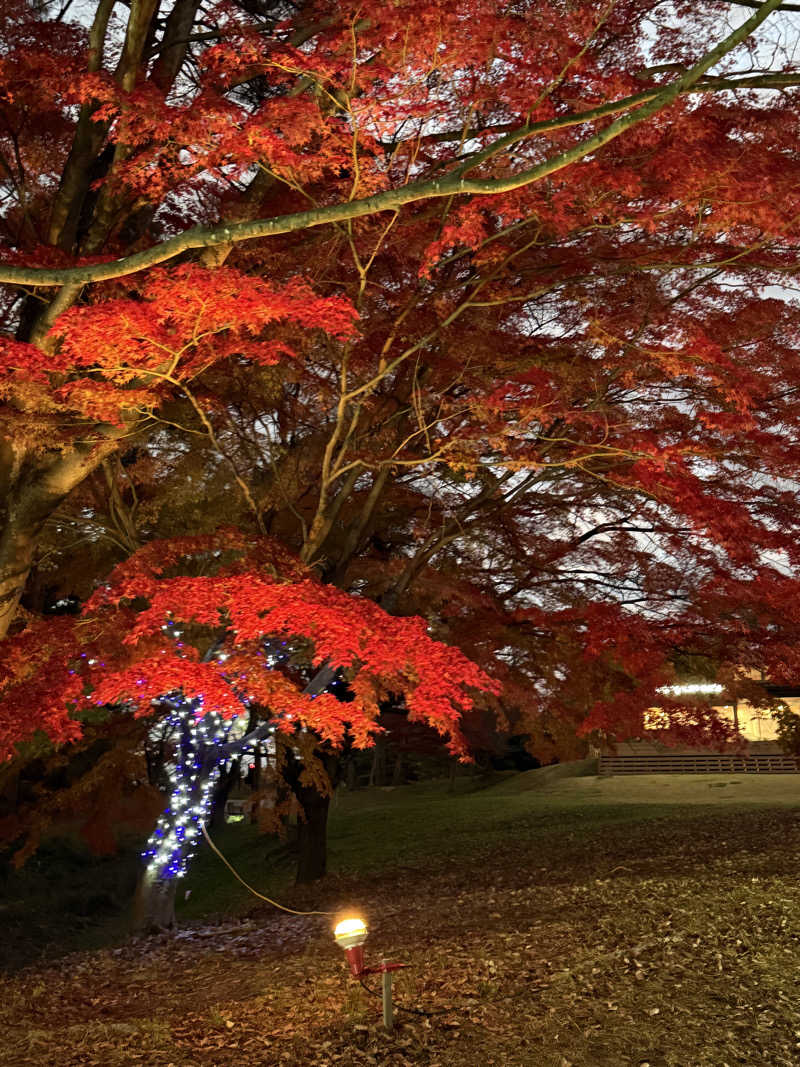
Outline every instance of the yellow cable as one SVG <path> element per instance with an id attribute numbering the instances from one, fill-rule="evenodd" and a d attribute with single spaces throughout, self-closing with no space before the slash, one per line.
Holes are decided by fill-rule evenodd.
<path id="1" fill-rule="evenodd" d="M 208 833 L 205 825 L 201 820 L 200 825 L 203 834 L 206 840 L 212 849 L 244 887 L 255 896 L 260 899 L 279 909 L 294 915 L 319 915 L 332 916 L 336 914 L 335 912 L 322 911 L 298 911 L 284 906 L 268 897 L 261 894 L 251 887 L 238 873 L 213 842 Z"/>

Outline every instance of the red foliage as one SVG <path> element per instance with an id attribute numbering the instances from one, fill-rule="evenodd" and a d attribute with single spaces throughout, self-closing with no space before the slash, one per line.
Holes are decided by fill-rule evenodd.
<path id="1" fill-rule="evenodd" d="M 391 617 L 373 603 L 323 585 L 311 577 L 297 578 L 301 565 L 295 561 L 286 577 L 253 567 L 268 560 L 285 560 L 285 551 L 267 540 L 248 541 L 231 530 L 217 537 L 180 539 L 147 547 L 120 566 L 87 605 L 79 619 L 39 621 L 3 645 L 2 673 L 3 711 L 0 734 L 4 756 L 40 729 L 56 742 L 74 739 L 80 732 L 79 717 L 101 706 L 126 705 L 138 716 L 153 714 L 159 697 L 180 688 L 187 697 L 202 697 L 204 711 L 227 717 L 244 712 L 243 700 L 257 704 L 284 732 L 306 727 L 338 747 L 348 733 L 357 747 L 372 744 L 378 699 L 389 691 L 405 693 L 410 718 L 430 725 L 445 738 L 451 753 L 467 757 L 459 719 L 473 707 L 474 693 L 497 694 L 500 687 L 458 650 L 429 638 L 423 619 Z M 343 704 L 330 694 L 310 695 L 303 692 L 303 682 L 266 663 L 264 638 L 309 642 L 312 667 L 325 661 L 352 676 L 355 700 Z M 163 577 L 164 572 L 200 559 L 218 564 L 214 577 Z M 214 657 L 201 662 L 197 647 L 214 641 Z M 193 639 L 178 640 L 186 627 Z"/>
<path id="2" fill-rule="evenodd" d="M 238 359 L 253 365 L 271 365 L 297 354 L 287 339 L 274 331 L 286 323 L 310 333 L 319 329 L 342 341 L 354 335 L 356 313 L 348 301 L 336 296 L 320 297 L 298 276 L 279 287 L 231 268 L 207 270 L 193 263 L 148 273 L 135 296 L 113 297 L 70 309 L 61 316 L 53 330 L 57 350 L 46 353 L 36 345 L 0 338 L 0 368 L 7 376 L 1 391 L 12 398 L 21 386 L 38 385 L 42 397 L 62 408 L 105 422 L 119 422 L 125 411 L 153 408 L 180 383 L 189 381 L 223 360 Z M 70 374 L 68 383 L 50 389 L 51 375 Z"/>
<path id="3" fill-rule="evenodd" d="M 45 498 L 60 503 L 47 466 L 60 451 L 107 440 L 105 423 L 151 426 L 196 380 L 199 397 L 185 428 L 226 430 L 225 457 L 254 485 L 287 458 L 269 501 L 278 536 L 296 548 L 314 526 L 314 492 L 331 534 L 307 554 L 341 576 L 359 565 L 380 596 L 441 530 L 456 529 L 426 555 L 404 608 L 440 621 L 481 664 L 503 649 L 517 702 L 587 732 L 634 733 L 668 674 L 674 648 L 728 646 L 719 662 L 767 662 L 788 673 L 795 627 L 791 582 L 781 572 L 800 564 L 795 478 L 800 460 L 800 358 L 796 298 L 784 281 L 794 271 L 800 219 L 797 89 L 792 56 L 764 46 L 778 13 L 754 45 L 783 79 L 779 94 L 714 93 L 710 82 L 578 163 L 504 195 L 411 204 L 401 212 L 237 243 L 222 267 L 187 262 L 83 289 L 39 345 L 26 342 L 39 294 L 6 298 L 0 354 L 2 417 L 9 429 L 8 480 L 21 500 L 40 459 Z M 92 65 L 85 28 L 47 20 L 40 5 L 12 0 L 0 11 L 3 190 L 0 239 L 10 262 L 62 265 L 117 258 L 194 226 L 304 212 L 451 173 L 465 163 L 470 177 L 503 178 L 572 148 L 611 119 L 589 122 L 581 112 L 672 81 L 674 69 L 644 69 L 648 63 L 687 66 L 720 36 L 722 4 L 631 0 L 498 6 L 495 0 L 300 5 L 284 24 L 234 0 L 199 8 L 180 73 L 163 74 L 164 17 L 142 30 L 142 60 L 123 78 L 112 31 L 103 63 Z M 186 575 L 175 543 L 152 545 L 120 567 L 75 628 L 38 623 L 29 664 L 37 663 L 35 714 L 26 710 L 20 683 L 26 660 L 8 651 L 8 740 L 36 721 L 54 737 L 70 736 L 79 683 L 100 698 L 146 701 L 177 678 L 228 714 L 244 689 L 340 740 L 341 722 L 327 697 L 308 705 L 292 679 L 246 667 L 265 632 L 308 641 L 315 656 L 355 672 L 359 738 L 366 740 L 380 687 L 404 689 L 412 712 L 457 739 L 465 683 L 480 688 L 486 679 L 429 639 L 420 621 L 390 620 L 371 603 L 322 585 L 278 547 L 242 548 L 234 537 L 185 550 L 221 554 L 210 578 Z M 395 558 L 369 557 L 369 531 L 353 521 L 355 563 L 337 538 L 335 496 L 352 471 L 390 479 L 372 523 Z M 167 616 L 200 630 L 219 630 L 247 685 L 161 640 Z M 482 485 L 503 472 L 527 478 L 524 491 L 497 495 L 484 522 L 458 479 Z M 550 124 L 481 160 L 468 156 L 530 121 Z M 714 729 L 674 708 L 675 728 L 707 739 Z M 267 413 L 276 441 L 251 433 L 246 412 Z M 276 363 L 284 377 L 260 391 Z M 55 696 L 42 679 L 64 677 Z"/>

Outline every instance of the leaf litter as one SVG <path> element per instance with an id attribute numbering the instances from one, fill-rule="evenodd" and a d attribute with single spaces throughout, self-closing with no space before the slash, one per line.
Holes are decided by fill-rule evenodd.
<path id="1" fill-rule="evenodd" d="M 411 964 L 395 980 L 396 1004 L 437 1014 L 397 1014 L 397 1028 L 389 1035 L 381 1026 L 380 1003 L 352 981 L 324 918 L 282 915 L 258 906 L 242 919 L 190 924 L 175 934 L 133 939 L 118 948 L 73 954 L 53 964 L 33 966 L 0 980 L 0 1023 L 5 1034 L 2 1064 L 116 1065 L 137 1063 L 181 1067 L 251 1063 L 291 1067 L 370 1064 L 435 1067 L 480 1063 L 526 1067 L 732 1067 L 736 1064 L 794 1067 L 800 1062 L 800 887 L 800 817 L 785 809 L 702 814 L 688 813 L 617 826 L 585 824 L 580 835 L 538 835 L 521 821 L 518 842 L 477 838 L 470 852 L 364 876 L 334 876 L 317 891 L 325 905 L 363 899 L 370 920 L 367 961 L 383 956 Z"/>

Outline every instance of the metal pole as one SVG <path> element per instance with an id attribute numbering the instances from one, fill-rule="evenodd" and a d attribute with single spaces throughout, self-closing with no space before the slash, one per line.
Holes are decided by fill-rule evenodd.
<path id="1" fill-rule="evenodd" d="M 392 981 L 392 972 L 388 970 L 384 970 L 382 974 L 382 993 L 383 1015 L 383 1023 L 386 1029 L 390 1030 L 393 1029 Z"/>

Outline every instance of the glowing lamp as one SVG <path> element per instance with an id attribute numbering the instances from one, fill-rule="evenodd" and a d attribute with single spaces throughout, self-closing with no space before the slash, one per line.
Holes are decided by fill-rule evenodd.
<path id="1" fill-rule="evenodd" d="M 334 937 L 336 941 L 344 951 L 350 967 L 351 973 L 357 977 L 364 971 L 363 946 L 367 936 L 368 929 L 364 921 L 357 917 L 351 917 L 343 920 L 336 925 L 334 932 Z"/>

